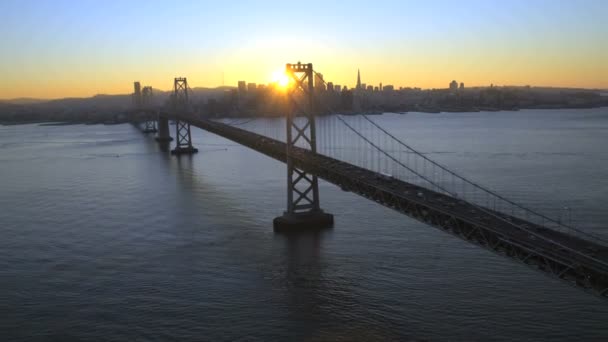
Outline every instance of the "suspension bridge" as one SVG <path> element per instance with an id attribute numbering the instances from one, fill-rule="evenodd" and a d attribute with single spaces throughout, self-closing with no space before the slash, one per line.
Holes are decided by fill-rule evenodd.
<path id="1" fill-rule="evenodd" d="M 175 121 L 175 147 L 171 152 L 176 155 L 197 153 L 191 138 L 191 125 L 250 148 L 285 163 L 287 167 L 287 206 L 283 215 L 274 219 L 273 226 L 276 231 L 325 228 L 333 225 L 334 216 L 321 210 L 318 177 L 336 185 L 342 189 L 364 197 L 459 238 L 606 299 L 608 295 L 608 240 L 516 202 L 461 175 L 425 155 L 398 138 L 367 115 L 336 115 L 321 117 L 325 122 L 318 129 L 315 122 L 319 104 L 315 99 L 313 80 L 324 82 L 321 77 L 316 77 L 312 64 L 286 64 L 286 73 L 294 83 L 287 91 L 290 107 L 283 127 L 258 125 L 247 127 L 250 120 L 213 120 L 193 113 L 189 100 L 189 90 L 186 78 L 175 78 L 174 90 L 168 105 L 159 109 L 150 106 L 151 88 L 135 85 L 133 117 L 146 133 L 156 133 L 156 140 L 165 143 L 171 142 L 169 120 Z"/>

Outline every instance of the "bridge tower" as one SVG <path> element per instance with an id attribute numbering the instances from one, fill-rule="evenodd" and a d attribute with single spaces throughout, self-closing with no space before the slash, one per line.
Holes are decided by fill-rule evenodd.
<path id="1" fill-rule="evenodd" d="M 275 231 L 284 231 L 321 229 L 333 226 L 333 215 L 324 212 L 320 209 L 318 183 L 317 176 L 308 173 L 297 166 L 294 157 L 301 148 L 308 149 L 316 155 L 316 134 L 313 93 L 314 89 L 314 74 L 312 64 L 287 64 L 285 72 L 294 84 L 288 88 L 288 95 L 291 107 L 286 119 L 287 139 L 286 143 L 287 185 L 287 209 L 283 215 L 274 219 L 273 224 Z"/>
<path id="2" fill-rule="evenodd" d="M 191 135 L 191 128 L 189 123 L 178 118 L 182 117 L 192 115 L 188 94 L 188 86 L 186 78 L 175 78 L 174 83 L 174 92 L 172 100 L 173 110 L 173 114 L 176 119 L 175 123 L 176 129 L 176 147 L 170 152 L 177 155 L 198 153 L 198 150 L 192 146 Z"/>
<path id="3" fill-rule="evenodd" d="M 156 123 L 156 119 L 152 113 L 150 112 L 150 108 L 152 100 L 152 87 L 146 86 L 142 88 L 141 99 L 142 106 L 145 112 L 145 118 L 143 133 L 153 133 L 157 132 Z"/>

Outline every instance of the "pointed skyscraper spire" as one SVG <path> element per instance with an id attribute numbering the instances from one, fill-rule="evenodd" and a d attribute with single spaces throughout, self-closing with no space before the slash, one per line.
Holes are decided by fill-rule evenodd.
<path id="1" fill-rule="evenodd" d="M 360 71 L 358 68 L 357 78 L 357 82 L 356 89 L 360 90 L 361 88 L 361 84 Z"/>

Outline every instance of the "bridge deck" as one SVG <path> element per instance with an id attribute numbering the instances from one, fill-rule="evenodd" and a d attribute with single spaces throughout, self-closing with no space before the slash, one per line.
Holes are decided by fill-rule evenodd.
<path id="1" fill-rule="evenodd" d="M 295 166 L 339 186 L 344 190 L 353 192 L 403 213 L 418 220 L 441 229 L 460 238 L 515 260 L 608 299 L 608 247 L 561 232 L 551 230 L 517 218 L 468 203 L 459 199 L 412 184 L 382 176 L 375 172 L 303 149 L 295 148 L 292 156 Z M 197 127 L 241 144 L 285 163 L 286 157 L 286 147 L 285 143 L 225 124 L 208 120 L 183 117 L 181 119 Z"/>

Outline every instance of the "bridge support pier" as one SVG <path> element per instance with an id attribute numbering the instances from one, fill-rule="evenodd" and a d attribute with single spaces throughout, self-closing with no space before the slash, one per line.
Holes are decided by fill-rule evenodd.
<path id="1" fill-rule="evenodd" d="M 331 228 L 334 222 L 333 215 L 326 213 L 320 209 L 319 199 L 318 180 L 316 175 L 309 174 L 294 165 L 292 155 L 299 149 L 305 148 L 316 154 L 316 134 L 314 110 L 313 105 L 314 101 L 313 96 L 314 87 L 313 82 L 313 69 L 312 64 L 286 64 L 286 73 L 295 81 L 295 86 L 290 88 L 288 94 L 292 105 L 286 121 L 287 134 L 286 149 L 286 157 L 288 182 L 287 195 L 287 209 L 282 216 L 275 218 L 273 222 L 274 232 L 288 232 L 300 230 L 315 230 Z M 303 122 L 296 123 L 295 119 L 298 115 L 304 118 Z M 304 96 L 297 96 L 293 94 L 299 91 Z M 306 104 L 300 104 L 301 99 L 305 100 Z M 299 145 L 307 147 L 296 147 Z"/>
<path id="2" fill-rule="evenodd" d="M 151 133 L 156 133 L 157 131 L 156 125 L 156 121 L 152 119 L 147 119 L 144 124 L 144 129 L 141 131 L 146 134 Z"/>
<path id="3" fill-rule="evenodd" d="M 275 232 L 290 232 L 301 231 L 320 230 L 333 227 L 334 219 L 332 214 L 326 213 L 319 209 L 318 211 L 311 211 L 303 213 L 290 213 L 286 211 L 282 216 L 276 217 L 273 221 L 273 228 Z"/>
<path id="4" fill-rule="evenodd" d="M 158 119 L 158 134 L 156 138 L 156 141 L 161 142 L 169 142 L 173 140 L 173 139 L 170 135 L 169 126 L 169 122 L 168 118 L 159 116 Z"/>

